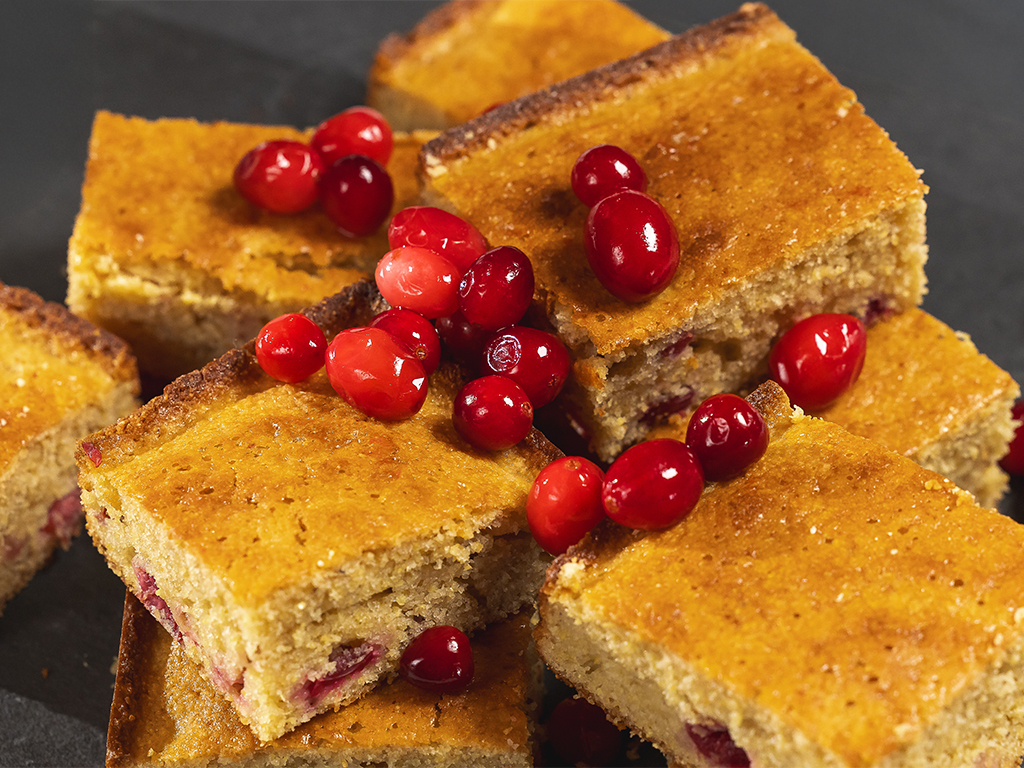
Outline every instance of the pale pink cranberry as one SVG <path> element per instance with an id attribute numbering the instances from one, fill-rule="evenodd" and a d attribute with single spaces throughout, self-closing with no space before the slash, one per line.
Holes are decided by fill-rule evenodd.
<path id="1" fill-rule="evenodd" d="M 272 320 L 263 327 L 257 336 L 255 344 L 255 352 L 258 363 L 269 376 L 283 382 L 294 383 L 304 380 L 323 367 L 327 341 L 321 328 L 309 318 L 299 313 L 288 313 Z"/>
<path id="2" fill-rule="evenodd" d="M 428 390 L 428 379 L 422 364 L 388 332 L 379 328 L 352 328 L 340 332 L 327 347 L 326 371 L 333 388 L 351 405 L 369 416 L 383 420 L 400 420 L 408 418 L 417 413 L 425 401 Z"/>
<path id="3" fill-rule="evenodd" d="M 327 166 L 345 156 L 356 154 L 369 157 L 385 167 L 393 151 L 393 134 L 388 122 L 381 113 L 369 107 L 357 106 L 345 110 L 321 123 L 316 130 L 310 142 L 311 146 L 319 153 Z"/>
<path id="4" fill-rule="evenodd" d="M 80 497 L 80 491 L 77 487 L 75 490 L 56 500 L 49 507 L 47 513 L 47 521 L 40 530 L 44 534 L 53 537 L 65 549 L 69 546 L 73 537 L 80 530 L 83 514 Z"/>
<path id="5" fill-rule="evenodd" d="M 642 192 L 646 192 L 648 181 L 646 174 L 638 162 L 629 152 L 615 145 L 605 144 L 592 147 L 581 154 L 574 164 L 570 178 L 572 188 L 577 197 L 584 205 L 591 207 L 605 197 L 627 189 Z"/>
<path id="6" fill-rule="evenodd" d="M 706 399 L 694 412 L 687 427 L 685 444 L 696 454 L 704 473 L 705 479 L 711 481 L 720 481 L 735 477 L 763 456 L 767 448 L 769 440 L 768 428 L 760 412 L 744 399 L 734 394 L 719 394 Z"/>
<path id="7" fill-rule="evenodd" d="M 457 432 L 468 442 L 480 449 L 495 451 L 507 449 L 523 440 L 532 428 L 533 408 L 528 397 L 521 387 L 510 379 L 499 376 L 487 376 L 468 382 L 456 396 L 453 411 L 453 423 Z"/>
<path id="8" fill-rule="evenodd" d="M 679 394 L 671 396 L 648 407 L 640 416 L 639 420 L 641 424 L 649 427 L 664 421 L 670 416 L 688 409 L 694 398 L 694 391 L 689 388 Z"/>
<path id="9" fill-rule="evenodd" d="M 472 650 L 467 636 L 457 628 L 450 626 L 434 626 L 424 631 L 411 641 L 402 654 L 399 667 L 401 676 L 411 684 L 435 693 L 456 694 L 465 690 L 472 682 L 475 670 Z"/>
<path id="10" fill-rule="evenodd" d="M 708 725 L 686 724 L 686 731 L 698 752 L 713 766 L 717 768 L 749 768 L 751 763 L 747 753 L 734 742 L 728 730 L 723 725 Z"/>
<path id="11" fill-rule="evenodd" d="M 441 349 L 440 339 L 433 325 L 421 315 L 408 309 L 394 308 L 376 315 L 370 323 L 369 327 L 381 328 L 390 333 L 413 354 L 415 358 L 421 362 L 428 377 L 436 369 L 440 361 Z"/>
<path id="12" fill-rule="evenodd" d="M 568 698 L 563 700 L 556 706 L 547 722 L 545 730 L 553 747 L 560 757 L 569 765 L 600 766 L 618 765 L 622 749 L 622 733 L 608 718 L 602 709 L 583 699 Z"/>
<path id="13" fill-rule="evenodd" d="M 527 520 L 532 534 L 539 545 L 553 556 L 561 554 L 578 541 L 605 517 L 601 496 L 604 479 L 604 472 L 592 462 L 582 457 L 565 456 L 550 463 L 537 475 L 526 501 Z"/>
<path id="14" fill-rule="evenodd" d="M 656 200 L 640 192 L 626 190 L 603 198 L 589 211 L 584 234 L 584 245 L 592 269 L 599 280 L 614 296 L 629 302 L 642 302 L 662 292 L 673 279 L 679 262 L 679 246 L 675 226 L 664 209 Z"/>
<path id="15" fill-rule="evenodd" d="M 355 678 L 364 670 L 376 663 L 384 654 L 384 649 L 375 644 L 366 642 L 354 646 L 340 645 L 332 651 L 329 657 L 332 668 L 326 675 L 304 682 L 294 696 L 303 701 L 309 706 L 315 708 L 326 698 Z"/>
<path id="16" fill-rule="evenodd" d="M 275 213 L 286 214 L 297 213 L 313 205 L 318 197 L 318 182 L 325 169 L 320 157 L 311 147 L 298 141 L 284 140 L 264 142 L 245 154 L 234 170 L 234 182 L 237 190 L 250 202 L 256 206 Z"/>
<path id="17" fill-rule="evenodd" d="M 388 230 L 389 247 L 393 249 L 405 246 L 413 246 L 426 248 L 440 254 L 452 262 L 462 275 L 473 262 L 488 250 L 486 240 L 474 226 L 460 217 L 438 208 L 426 206 L 413 206 L 402 209 L 393 217 Z"/>
<path id="18" fill-rule="evenodd" d="M 1019 422 L 1009 446 L 1007 454 L 1000 459 L 1000 465 L 1004 471 L 1012 475 L 1024 475 L 1024 400 L 1018 400 L 1013 406 L 1011 414 L 1013 419 Z"/>
<path id="19" fill-rule="evenodd" d="M 606 513 L 615 521 L 628 527 L 647 530 L 661 529 L 672 525 L 687 516 L 699 500 L 704 484 L 704 475 L 696 455 L 682 442 L 666 438 L 647 441 L 631 447 L 618 457 L 607 471 L 602 496 Z"/>
<path id="20" fill-rule="evenodd" d="M 486 374 L 506 376 L 520 385 L 526 392 L 534 408 L 538 409 L 549 403 L 559 394 L 571 370 L 571 361 L 565 347 L 555 335 L 525 326 L 512 326 L 495 333 L 484 347 L 481 359 L 481 371 Z"/>
<path id="21" fill-rule="evenodd" d="M 414 311 L 429 319 L 450 315 L 458 309 L 459 303 L 458 296 L 459 274 L 457 268 L 445 257 L 429 249 L 411 246 L 405 246 L 390 251 L 381 258 L 375 272 L 376 284 L 382 296 L 392 305 Z"/>
<path id="22" fill-rule="evenodd" d="M 866 330 L 864 324 L 856 317 L 844 314 L 825 313 L 807 317 L 795 325 L 781 337 L 770 352 L 769 367 L 773 379 L 783 387 L 792 403 L 805 410 L 814 411 L 827 407 L 847 391 L 860 375 L 866 354 Z"/>
<path id="23" fill-rule="evenodd" d="M 94 444 L 84 440 L 81 444 L 81 448 L 88 459 L 97 467 L 102 463 L 102 451 Z"/>
<path id="24" fill-rule="evenodd" d="M 391 178 L 385 169 L 373 159 L 360 155 L 348 155 L 328 166 L 320 178 L 319 191 L 322 208 L 341 234 L 351 238 L 366 237 L 376 232 L 390 214 L 394 199 L 394 190 Z"/>

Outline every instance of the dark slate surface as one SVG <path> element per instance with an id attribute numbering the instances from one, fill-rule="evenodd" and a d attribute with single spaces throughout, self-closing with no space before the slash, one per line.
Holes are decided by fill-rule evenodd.
<path id="1" fill-rule="evenodd" d="M 76 215 L 92 112 L 100 107 L 151 118 L 170 116 L 308 125 L 363 99 L 365 76 L 377 43 L 389 31 L 406 29 L 437 3 L 405 1 L 128 2 L 4 0 L 0 26 L 0 281 L 32 288 L 52 300 L 64 299 L 66 244 Z M 930 291 L 924 307 L 957 329 L 969 332 L 980 348 L 1019 380 L 1024 379 L 1024 104 L 1024 5 L 1008 0 L 877 0 L 826 4 L 805 0 L 780 0 L 773 5 L 801 39 L 860 99 L 924 174 L 929 186 Z M 124 591 L 85 538 L 81 538 L 11 602 L 0 620 L 0 765 L 101 765 Z M 672 0 L 636 0 L 633 7 L 674 32 L 734 10 L 738 2 L 683 3 Z M 1024 520 L 1024 489 L 1017 483 L 1003 510 Z"/>

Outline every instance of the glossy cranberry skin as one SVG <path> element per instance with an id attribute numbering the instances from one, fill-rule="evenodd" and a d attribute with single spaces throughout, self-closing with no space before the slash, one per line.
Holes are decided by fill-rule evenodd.
<path id="1" fill-rule="evenodd" d="M 380 328 L 390 333 L 418 359 L 428 376 L 436 369 L 440 360 L 441 346 L 439 337 L 433 325 L 421 315 L 410 310 L 399 308 L 394 308 L 376 315 L 368 326 Z"/>
<path id="2" fill-rule="evenodd" d="M 583 457 L 565 456 L 552 462 L 539 473 L 532 486 L 526 502 L 527 517 L 531 532 L 539 545 L 552 555 L 562 554 L 605 517 L 601 496 L 605 473 L 598 467 Z"/>
<path id="3" fill-rule="evenodd" d="M 427 248 L 446 257 L 458 268 L 461 275 L 482 255 L 488 250 L 486 240 L 474 226 L 460 217 L 438 208 L 426 206 L 413 206 L 402 209 L 393 217 L 388 230 L 389 245 L 392 249 L 407 245 Z"/>
<path id="4" fill-rule="evenodd" d="M 316 202 L 319 192 L 318 182 L 326 167 L 319 155 L 309 146 L 300 142 L 288 140 L 276 140 L 262 143 L 245 154 L 235 168 L 233 177 L 236 188 L 247 200 L 258 207 L 275 213 L 286 214 L 296 213 L 308 208 Z"/>
<path id="5" fill-rule="evenodd" d="M 319 125 L 310 141 L 311 146 L 321 155 L 325 164 L 329 165 L 347 155 L 357 154 L 371 158 L 381 165 L 385 167 L 393 151 L 393 137 L 391 128 L 382 114 L 371 108 L 364 106 L 357 106 L 346 110 L 326 120 Z"/>
<path id="6" fill-rule="evenodd" d="M 615 460 L 607 472 L 602 494 L 602 498 L 606 513 L 615 521 L 628 527 L 646 530 L 656 530 L 672 525 L 687 516 L 698 501 L 704 486 L 704 474 L 696 456 L 682 441 L 667 438 L 646 441 L 629 448 Z"/>
<path id="7" fill-rule="evenodd" d="M 862 369 L 866 351 L 866 328 L 857 317 L 845 314 L 823 313 L 808 317 L 796 324 L 777 341 L 769 355 L 769 368 L 772 378 L 783 387 L 792 403 L 807 411 L 821 410 L 831 404 L 845 392 L 858 378 Z"/>
<path id="8" fill-rule="evenodd" d="M 453 410 L 453 423 L 460 436 L 475 447 L 483 450 L 498 451 L 512 447 L 524 439 L 532 427 L 533 409 L 529 399 L 520 386 L 510 379 L 499 376 L 485 376 L 469 382 L 457 394 Z"/>
<path id="9" fill-rule="evenodd" d="M 574 164 L 570 178 L 572 188 L 578 199 L 586 206 L 592 207 L 603 198 L 626 189 L 645 193 L 648 183 L 647 176 L 637 160 L 627 151 L 615 145 L 605 144 L 592 147 L 581 154 Z"/>
<path id="10" fill-rule="evenodd" d="M 255 343 L 255 353 L 260 366 L 269 376 L 284 382 L 293 383 L 304 380 L 324 366 L 327 343 L 324 333 L 318 325 L 306 316 L 298 313 L 290 313 L 278 317 L 267 323 L 258 334 Z"/>
<path id="11" fill-rule="evenodd" d="M 583 699 L 569 698 L 561 701 L 553 710 L 547 722 L 545 730 L 552 745 L 560 757 L 569 765 L 602 766 L 618 765 L 622 746 L 622 734 L 606 715 L 601 708 Z"/>
<path id="12" fill-rule="evenodd" d="M 737 476 L 763 456 L 769 441 L 767 425 L 759 411 L 743 398 L 732 394 L 719 394 L 706 399 L 694 412 L 687 427 L 685 444 L 697 455 L 707 481 L 721 481 Z"/>
<path id="13" fill-rule="evenodd" d="M 419 411 L 425 400 L 428 389 L 427 375 L 421 363 L 389 333 L 381 328 L 349 328 L 338 334 L 328 346 L 326 358 L 326 371 L 333 388 L 351 405 L 369 416 L 383 420 L 400 420 L 410 417 Z"/>
<path id="14" fill-rule="evenodd" d="M 425 248 L 407 246 L 391 250 L 381 258 L 375 271 L 376 284 L 383 297 L 394 306 L 412 310 L 429 319 L 450 315 L 458 309 L 458 291 L 459 277 L 457 269 L 447 258 Z"/>
<path id="15" fill-rule="evenodd" d="M 534 288 L 534 275 L 531 262 L 521 250 L 512 246 L 502 246 L 484 253 L 464 273 L 459 289 L 459 306 L 464 316 L 471 322 L 487 330 L 495 331 L 503 327 L 520 322 L 532 300 Z"/>
<path id="16" fill-rule="evenodd" d="M 452 358 L 472 370 L 478 370 L 483 349 L 494 335 L 492 331 L 487 331 L 469 322 L 459 310 L 450 315 L 436 320 L 436 328 L 445 348 Z"/>
<path id="17" fill-rule="evenodd" d="M 1017 427 L 1006 454 L 999 462 L 1003 470 L 1012 475 L 1024 475 L 1024 400 L 1017 400 L 1012 409 L 1012 419 L 1021 422 Z"/>
<path id="18" fill-rule="evenodd" d="M 394 199 L 394 190 L 391 178 L 385 169 L 373 159 L 359 155 L 348 155 L 329 165 L 320 178 L 319 189 L 321 204 L 325 212 L 343 235 L 354 238 L 368 236 L 376 232 L 390 214 Z"/>
<path id="19" fill-rule="evenodd" d="M 401 676 L 411 684 L 434 693 L 456 694 L 465 690 L 472 681 L 475 669 L 472 651 L 469 640 L 466 635 L 455 627 L 442 625 L 429 628 L 412 640 L 401 655 L 399 667 Z"/>
<path id="20" fill-rule="evenodd" d="M 636 303 L 647 300 L 664 290 L 674 277 L 679 261 L 679 246 L 675 226 L 664 209 L 656 200 L 640 192 L 625 190 L 601 199 L 590 211 L 585 227 L 584 244 L 590 265 L 598 279 L 612 294 L 625 301 Z"/>
<path id="21" fill-rule="evenodd" d="M 505 376 L 515 381 L 525 390 L 534 408 L 538 409 L 552 401 L 559 393 L 571 370 L 571 362 L 566 348 L 555 335 L 525 326 L 513 326 L 504 329 L 493 335 L 484 347 L 481 359 L 481 373 Z"/>

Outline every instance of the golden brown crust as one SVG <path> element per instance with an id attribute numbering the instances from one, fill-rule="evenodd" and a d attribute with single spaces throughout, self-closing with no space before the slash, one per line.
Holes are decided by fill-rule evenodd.
<path id="1" fill-rule="evenodd" d="M 444 33 L 461 21 L 469 20 L 482 10 L 494 7 L 497 4 L 490 0 L 452 0 L 429 12 L 408 34 L 391 33 L 382 41 L 376 54 L 371 77 L 387 78 L 387 72 L 399 61 L 407 57 L 422 40 Z"/>
<path id="2" fill-rule="evenodd" d="M 124 768 L 137 762 L 137 755 L 133 755 L 131 747 L 139 740 L 143 722 L 135 716 L 142 703 L 142 694 L 147 678 L 146 657 L 136 649 L 148 648 L 160 640 L 159 633 L 163 631 L 131 593 L 126 591 L 113 698 L 107 736 L 106 761 L 107 768 Z"/>

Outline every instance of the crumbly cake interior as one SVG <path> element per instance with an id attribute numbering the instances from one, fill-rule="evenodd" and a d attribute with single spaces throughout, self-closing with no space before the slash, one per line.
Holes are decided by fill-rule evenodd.
<path id="1" fill-rule="evenodd" d="M 1015 576 L 1024 530 L 1010 519 L 976 506 L 970 496 L 937 475 L 829 423 L 790 411 L 779 388 L 768 385 L 754 394 L 771 424 L 771 443 L 765 456 L 740 478 L 709 486 L 692 514 L 675 527 L 649 535 L 606 525 L 554 563 L 542 592 L 538 650 L 554 671 L 639 734 L 655 742 L 675 764 L 710 766 L 687 733 L 686 724 L 725 730 L 756 766 L 900 766 L 1016 765 L 1024 748 L 1024 597 Z"/>

